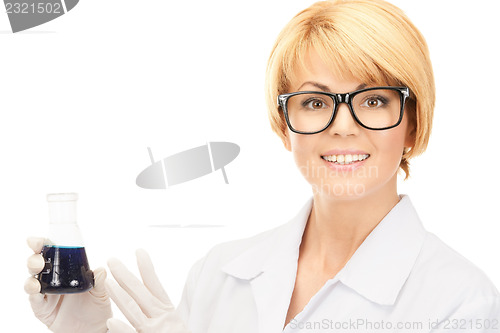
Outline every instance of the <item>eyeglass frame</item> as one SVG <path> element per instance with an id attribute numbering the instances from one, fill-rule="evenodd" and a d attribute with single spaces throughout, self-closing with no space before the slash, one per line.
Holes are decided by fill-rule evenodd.
<path id="1" fill-rule="evenodd" d="M 339 105 L 343 103 L 347 104 L 351 113 L 351 114 L 356 122 L 363 127 L 370 130 L 385 130 L 396 127 L 401 123 L 403 116 L 406 99 L 411 95 L 408 87 L 400 86 L 397 87 L 393 86 L 381 86 L 379 87 L 371 87 L 357 90 L 352 92 L 344 93 L 333 93 L 322 91 L 301 91 L 277 95 L 277 103 L 284 114 L 288 126 L 291 131 L 300 134 L 316 134 L 321 132 L 328 128 L 332 123 L 337 113 Z M 352 98 L 360 93 L 372 90 L 378 90 L 381 89 L 385 89 L 397 91 L 400 93 L 400 114 L 397 123 L 391 126 L 380 128 L 374 128 L 366 126 L 359 120 L 354 111 L 352 105 Z M 312 94 L 310 93 L 329 96 L 334 102 L 333 112 L 326 126 L 320 130 L 313 132 L 304 132 L 294 129 L 289 120 L 287 106 L 288 99 L 293 96 L 304 94 Z"/>

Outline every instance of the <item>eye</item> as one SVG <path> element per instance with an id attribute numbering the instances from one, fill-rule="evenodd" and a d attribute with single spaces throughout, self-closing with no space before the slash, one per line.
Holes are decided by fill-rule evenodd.
<path id="1" fill-rule="evenodd" d="M 311 98 L 305 101 L 304 100 L 303 106 L 309 109 L 316 110 L 320 110 L 326 108 L 327 108 L 327 106 L 325 102 L 319 99 L 315 98 Z"/>
<path id="2" fill-rule="evenodd" d="M 376 108 L 381 107 L 387 104 L 387 100 L 384 97 L 380 96 L 369 96 L 371 97 L 367 97 L 361 106 L 371 108 Z"/>

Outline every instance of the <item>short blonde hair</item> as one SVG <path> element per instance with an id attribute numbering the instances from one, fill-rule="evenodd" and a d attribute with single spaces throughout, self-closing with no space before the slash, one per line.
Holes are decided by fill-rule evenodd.
<path id="1" fill-rule="evenodd" d="M 286 25 L 277 38 L 268 61 L 265 86 L 266 100 L 268 107 L 268 114 L 273 131 L 285 142 L 287 127 L 284 117 L 277 104 L 277 95 L 289 92 L 289 86 L 294 77 L 296 67 L 301 65 L 308 50 L 314 49 L 329 67 L 344 78 L 352 77 L 368 84 L 386 84 L 407 86 L 410 90 L 410 96 L 405 109 L 410 124 L 415 125 L 415 142 L 413 147 L 402 152 L 400 168 L 405 174 L 405 181 L 409 176 L 409 159 L 424 152 L 427 146 L 432 126 L 433 111 L 435 103 L 435 87 L 432 67 L 426 42 L 421 34 L 400 8 L 382 0 L 331 0 L 317 2 L 299 13 Z"/>

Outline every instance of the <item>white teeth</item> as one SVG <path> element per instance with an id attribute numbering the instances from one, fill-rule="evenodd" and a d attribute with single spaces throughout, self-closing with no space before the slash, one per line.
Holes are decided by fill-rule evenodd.
<path id="1" fill-rule="evenodd" d="M 370 156 L 367 154 L 347 154 L 345 155 L 334 155 L 322 156 L 322 158 L 326 160 L 331 162 L 335 162 L 337 164 L 343 164 L 341 165 L 347 164 L 351 164 L 351 163 L 364 160 Z"/>

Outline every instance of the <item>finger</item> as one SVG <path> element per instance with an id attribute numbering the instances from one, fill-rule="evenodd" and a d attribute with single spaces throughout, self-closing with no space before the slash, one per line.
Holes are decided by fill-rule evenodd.
<path id="1" fill-rule="evenodd" d="M 40 293 L 35 293 L 37 294 L 30 294 L 29 296 L 29 300 L 31 304 L 37 306 L 37 305 L 41 305 L 44 301 L 45 303 L 45 295 Z"/>
<path id="2" fill-rule="evenodd" d="M 57 314 L 61 307 L 61 302 L 64 295 L 50 295 L 44 294 L 38 293 L 40 294 L 33 294 L 29 295 L 29 299 L 31 304 L 32 309 L 36 317 L 46 324 L 54 322 L 54 315 Z"/>
<path id="3" fill-rule="evenodd" d="M 44 238 L 36 237 L 28 237 L 27 239 L 27 243 L 30 248 L 36 253 L 41 253 L 41 252 L 43 248 L 44 241 L 45 239 Z"/>
<path id="4" fill-rule="evenodd" d="M 27 264 L 28 270 L 31 275 L 33 275 L 37 274 L 41 272 L 45 266 L 45 261 L 41 254 L 34 254 L 29 257 L 28 256 Z"/>
<path id="5" fill-rule="evenodd" d="M 108 296 L 107 295 L 107 294 L 105 286 L 105 281 L 107 277 L 107 273 L 105 269 L 106 268 L 101 267 L 97 268 L 93 271 L 94 277 L 94 287 L 90 290 L 90 294 L 94 296 L 99 298 Z"/>
<path id="6" fill-rule="evenodd" d="M 107 320 L 106 324 L 108 329 L 108 333 L 136 333 L 136 330 L 135 330 L 123 322 L 119 320 L 114 318 L 111 318 Z"/>
<path id="7" fill-rule="evenodd" d="M 111 298 L 115 303 L 131 324 L 136 328 L 140 327 L 147 318 L 132 297 L 124 290 L 114 281 L 109 279 L 105 279 L 105 285 L 106 289 Z"/>
<path id="8" fill-rule="evenodd" d="M 166 310 L 165 305 L 156 298 L 151 293 L 138 278 L 136 278 L 118 259 L 108 259 L 108 265 L 113 276 L 118 283 L 135 301 L 143 311 L 145 315 L 151 318 L 161 315 Z"/>
<path id="9" fill-rule="evenodd" d="M 168 307 L 173 309 L 174 307 L 169 298 L 158 278 L 151 260 L 147 252 L 141 249 L 136 250 L 137 262 L 142 279 L 145 285 L 152 294 Z"/>
<path id="10" fill-rule="evenodd" d="M 25 292 L 28 294 L 32 295 L 33 294 L 39 294 L 41 289 L 41 286 L 38 280 L 33 277 L 29 277 L 25 282 L 24 287 Z"/>

